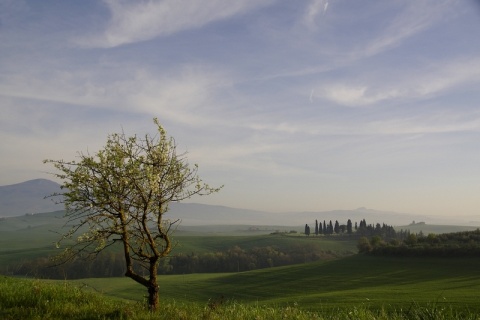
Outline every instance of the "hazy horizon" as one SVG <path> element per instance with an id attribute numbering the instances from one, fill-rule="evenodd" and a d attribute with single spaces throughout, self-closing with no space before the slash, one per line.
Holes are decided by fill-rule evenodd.
<path id="1" fill-rule="evenodd" d="M 73 160 L 79 151 L 94 153 L 104 145 L 108 134 L 124 130 L 128 134 L 154 133 L 153 117 L 157 117 L 170 135 L 175 138 L 180 152 L 187 151 L 190 163 L 199 163 L 199 175 L 211 186 L 226 185 L 220 193 L 205 198 L 193 198 L 192 202 L 271 212 L 349 210 L 361 207 L 422 215 L 447 217 L 464 216 L 480 217 L 480 90 L 480 42 L 477 35 L 480 30 L 480 7 L 479 2 L 442 0 L 353 2 L 344 0 L 314 0 L 297 2 L 281 0 L 197 1 L 190 0 L 136 1 L 131 0 L 69 1 L 0 0 L 0 157 L 0 186 L 41 178 L 54 180 L 48 173 L 54 168 L 42 164 L 43 158 Z"/>
<path id="2" fill-rule="evenodd" d="M 172 214 L 190 226 L 201 225 L 208 225 L 213 222 L 224 225 L 230 224 L 243 225 L 268 225 L 274 223 L 286 226 L 303 225 L 303 221 L 310 224 L 316 220 L 330 220 L 345 223 L 349 218 L 357 222 L 366 218 L 369 224 L 385 223 L 397 226 L 407 225 L 413 222 L 421 222 L 430 225 L 469 226 L 473 228 L 480 225 L 480 220 L 478 216 L 460 215 L 450 216 L 426 215 L 373 208 L 360 207 L 356 208 L 340 208 L 329 210 L 305 211 L 300 210 L 275 212 L 214 204 L 205 204 L 187 200 L 179 203 L 172 203 L 168 214 Z M 53 180 L 40 178 L 9 185 L 0 185 L 0 217 L 16 217 L 28 214 L 47 213 L 64 209 L 60 204 L 54 206 L 48 199 L 44 199 L 46 193 L 51 194 L 57 191 Z M 5 216 L 5 212 L 11 213 Z M 17 214 L 12 214 L 13 210 Z"/>

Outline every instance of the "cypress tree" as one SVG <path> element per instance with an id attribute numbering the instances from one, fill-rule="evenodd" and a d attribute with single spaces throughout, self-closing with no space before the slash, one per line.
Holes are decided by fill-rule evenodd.
<path id="1" fill-rule="evenodd" d="M 352 233 L 352 223 L 350 219 L 348 219 L 347 224 L 347 233 L 350 234 Z"/>
<path id="2" fill-rule="evenodd" d="M 307 223 L 305 226 L 305 235 L 309 236 L 310 232 L 310 228 Z"/>
<path id="3" fill-rule="evenodd" d="M 337 235 L 340 231 L 340 228 L 338 220 L 336 220 L 334 228 L 334 231 Z"/>

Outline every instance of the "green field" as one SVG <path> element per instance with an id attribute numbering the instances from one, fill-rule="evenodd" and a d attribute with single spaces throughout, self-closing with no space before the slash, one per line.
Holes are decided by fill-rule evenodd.
<path id="1" fill-rule="evenodd" d="M 198 274 L 167 276 L 160 276 L 161 294 L 161 311 L 157 314 L 150 314 L 144 307 L 145 289 L 128 278 L 110 278 L 84 279 L 72 281 L 34 280 L 0 277 L 0 316 L 6 319 L 61 319 L 67 317 L 76 319 L 282 319 L 480 319 L 480 307 L 478 295 L 480 288 L 480 278 L 478 274 L 480 259 L 476 258 L 449 259 L 443 258 L 390 258 L 355 255 L 341 259 L 239 273 L 223 274 Z"/>
<path id="2" fill-rule="evenodd" d="M 247 250 L 257 247 L 274 247 L 286 250 L 328 251 L 341 258 L 235 273 L 215 273 L 159 276 L 161 303 L 174 314 L 195 313 L 183 319 L 222 319 L 222 313 L 211 313 L 210 304 L 221 301 L 225 306 L 222 312 L 231 313 L 228 319 L 242 319 L 238 310 L 243 310 L 252 319 L 275 319 L 286 313 L 295 319 L 324 319 L 318 314 L 327 315 L 325 319 L 335 318 L 340 313 L 339 319 L 355 319 L 359 312 L 364 314 L 363 319 L 438 319 L 440 314 L 445 319 L 480 318 L 480 257 L 461 258 L 435 257 L 382 257 L 355 254 L 357 241 L 348 237 L 322 236 L 318 237 L 295 234 L 270 234 L 264 230 L 259 232 L 245 231 L 247 227 L 226 227 L 186 229 L 173 235 L 177 244 L 173 253 L 197 254 L 224 251 L 236 246 Z M 78 311 L 78 318 L 86 319 L 90 317 L 82 314 L 106 309 L 99 318 L 131 318 L 138 306 L 144 306 L 145 288 L 128 278 L 96 278 L 60 281 L 50 280 L 22 280 L 3 277 L 3 299 L 7 299 L 14 318 L 23 317 L 40 319 L 45 316 L 62 318 L 75 305 L 75 301 L 64 302 L 68 308 L 58 305 L 54 311 L 47 304 L 41 304 L 34 293 L 29 301 L 19 297 L 27 295 L 48 284 L 55 284 L 53 291 L 73 292 L 73 299 L 81 295 L 85 302 L 85 311 Z M 49 216 L 27 216 L 0 221 L 0 264 L 4 274 L 8 274 L 8 266 L 37 257 L 45 257 L 56 252 L 53 243 L 59 237 L 53 230 L 64 223 L 56 214 Z M 62 300 L 50 292 L 47 301 Z M 149 318 L 148 313 L 141 313 L 140 319 Z M 24 291 L 15 291 L 18 287 L 24 287 Z M 27 281 L 17 285 L 15 281 Z M 51 224 L 52 218 L 59 223 Z"/>
<path id="3" fill-rule="evenodd" d="M 416 306 L 426 306 L 433 305 L 460 310 L 468 310 L 480 313 L 480 274 L 480 258 L 449 259 L 445 258 L 391 258 L 357 255 L 336 260 L 230 274 L 199 274 L 164 276 L 159 277 L 161 298 L 165 302 L 197 302 L 203 304 L 220 297 L 245 304 L 256 305 L 285 306 L 296 304 L 301 309 L 317 311 L 357 306 L 378 309 L 406 309 Z M 104 279 L 82 279 L 75 282 L 112 296 L 126 299 L 141 300 L 145 294 L 144 288 L 127 278 Z"/>

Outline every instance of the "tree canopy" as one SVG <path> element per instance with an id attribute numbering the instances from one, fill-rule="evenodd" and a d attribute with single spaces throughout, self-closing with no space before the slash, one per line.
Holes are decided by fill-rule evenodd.
<path id="1" fill-rule="evenodd" d="M 65 205 L 66 213 L 72 228 L 62 236 L 57 246 L 66 243 L 66 248 L 61 256 L 62 261 L 70 260 L 79 255 L 95 255 L 115 243 L 121 243 L 126 265 L 125 275 L 148 288 L 150 308 L 156 309 L 159 303 L 157 277 L 159 259 L 168 255 L 172 249 L 171 233 L 178 221 L 168 219 L 165 215 L 171 202 L 178 202 L 196 195 L 206 195 L 216 192 L 221 188 L 212 188 L 198 177 L 198 165 L 189 166 L 184 152 L 178 155 L 175 140 L 169 136 L 155 117 L 154 122 L 157 127 L 157 133 L 154 137 L 147 134 L 142 137 L 135 135 L 129 137 L 122 132 L 109 135 L 105 147 L 93 155 L 79 152 L 77 161 L 51 160 L 43 161 L 52 164 L 60 172 L 53 174 L 62 181 L 62 193 L 52 196 L 60 196 Z"/>

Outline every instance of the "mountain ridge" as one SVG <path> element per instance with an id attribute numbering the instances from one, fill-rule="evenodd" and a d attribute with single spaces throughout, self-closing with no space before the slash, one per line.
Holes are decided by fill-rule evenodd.
<path id="1" fill-rule="evenodd" d="M 269 225 L 300 226 L 306 224 L 313 225 L 315 220 L 328 222 L 337 220 L 342 224 L 351 219 L 353 223 L 364 219 L 369 223 L 385 223 L 391 225 L 407 225 L 415 221 L 421 221 L 431 224 L 451 224 L 456 225 L 464 223 L 468 225 L 475 225 L 472 221 L 458 216 L 454 219 L 376 210 L 363 207 L 350 210 L 311 211 L 275 213 L 265 211 L 236 208 L 220 205 L 213 205 L 197 203 L 187 203 L 183 202 L 170 204 L 166 217 L 172 220 L 180 219 L 183 225 L 190 226 L 213 225 L 251 225 L 256 226 Z M 35 213 L 61 211 L 63 207 L 44 197 L 60 191 L 60 185 L 53 181 L 45 179 L 35 179 L 12 185 L 0 186 L 0 217 L 18 216 Z"/>
<path id="2" fill-rule="evenodd" d="M 53 181 L 46 179 L 35 179 L 9 185 L 0 186 L 0 217 L 15 216 L 30 213 L 35 213 L 56 211 L 62 209 L 62 206 L 57 204 L 51 199 L 45 199 L 50 195 L 61 190 L 59 184 Z"/>

